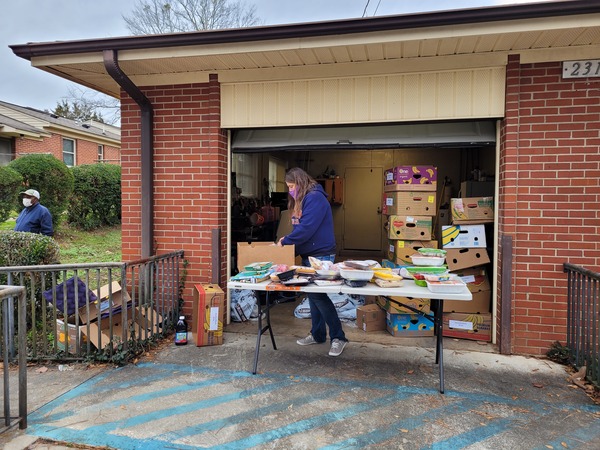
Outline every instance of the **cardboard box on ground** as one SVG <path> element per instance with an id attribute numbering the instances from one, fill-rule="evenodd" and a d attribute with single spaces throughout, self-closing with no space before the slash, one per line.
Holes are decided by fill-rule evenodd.
<path id="1" fill-rule="evenodd" d="M 80 350 L 85 350 L 84 344 L 89 341 L 98 349 L 103 349 L 111 343 L 111 333 L 114 348 L 129 337 L 130 326 L 135 326 L 138 335 L 157 333 L 161 331 L 162 317 L 158 312 L 148 306 L 136 306 L 134 315 L 130 295 L 122 289 L 119 281 L 115 281 L 110 284 L 104 285 L 99 290 L 99 299 L 85 306 L 80 307 L 78 311 L 79 324 L 75 324 L 75 315 L 67 317 L 68 334 L 64 334 L 64 321 L 57 319 L 58 345 L 59 350 L 68 349 L 68 353 L 77 354 L 76 341 L 76 332 L 80 336 Z M 123 308 L 127 308 L 127 326 L 124 331 L 123 316 Z"/>
<path id="2" fill-rule="evenodd" d="M 191 331 L 194 336 L 195 342 L 198 347 L 202 346 L 219 345 L 223 343 L 223 326 L 225 319 L 225 314 L 224 293 L 218 285 L 210 284 L 194 286 L 194 295 L 192 319 L 192 327 Z"/>

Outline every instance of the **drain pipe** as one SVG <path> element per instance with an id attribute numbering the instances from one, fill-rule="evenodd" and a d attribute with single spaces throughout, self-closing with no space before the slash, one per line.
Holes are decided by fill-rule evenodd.
<path id="1" fill-rule="evenodd" d="M 118 63 L 118 54 L 116 50 L 103 50 L 103 56 L 104 66 L 108 73 L 139 106 L 141 114 L 141 258 L 146 258 L 154 255 L 154 241 L 153 232 L 154 226 L 153 213 L 153 107 L 149 100 L 121 69 Z"/>

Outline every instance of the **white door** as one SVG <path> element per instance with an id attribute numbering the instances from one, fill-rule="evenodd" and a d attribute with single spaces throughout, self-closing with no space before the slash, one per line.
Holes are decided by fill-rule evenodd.
<path id="1" fill-rule="evenodd" d="M 381 251 L 382 239 L 382 222 L 381 207 L 383 184 L 383 168 L 357 167 L 355 168 L 346 168 L 344 175 L 344 232 L 343 236 L 344 250 Z"/>

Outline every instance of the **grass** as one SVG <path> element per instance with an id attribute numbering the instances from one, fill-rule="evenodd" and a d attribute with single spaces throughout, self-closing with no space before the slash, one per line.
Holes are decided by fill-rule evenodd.
<path id="1" fill-rule="evenodd" d="M 72 228 L 65 224 L 61 224 L 54 237 L 60 247 L 60 259 L 62 264 L 77 263 L 116 262 L 121 262 L 121 230 L 120 226 L 103 228 L 91 231 L 84 231 Z"/>

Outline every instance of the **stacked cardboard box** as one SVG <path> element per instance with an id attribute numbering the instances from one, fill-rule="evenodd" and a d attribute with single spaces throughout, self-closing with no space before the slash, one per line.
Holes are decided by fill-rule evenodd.
<path id="1" fill-rule="evenodd" d="M 437 186 L 437 168 L 433 166 L 398 166 L 385 171 L 385 181 L 382 197 L 382 212 L 387 216 L 388 242 L 388 258 L 391 263 L 401 265 L 411 265 L 410 256 L 422 247 L 437 248 L 437 241 L 432 240 L 432 233 L 433 219 L 437 214 L 436 190 Z"/>
<path id="2" fill-rule="evenodd" d="M 473 300 L 469 302 L 453 301 L 446 300 L 444 304 L 443 325 L 443 335 L 467 339 L 491 341 L 491 287 L 487 271 L 486 264 L 490 263 L 484 224 L 493 222 L 494 218 L 493 197 L 480 197 L 478 198 L 451 198 L 451 209 L 452 225 L 442 226 L 442 247 L 447 251 L 446 261 L 451 272 L 461 277 L 466 283 L 473 296 Z"/>

